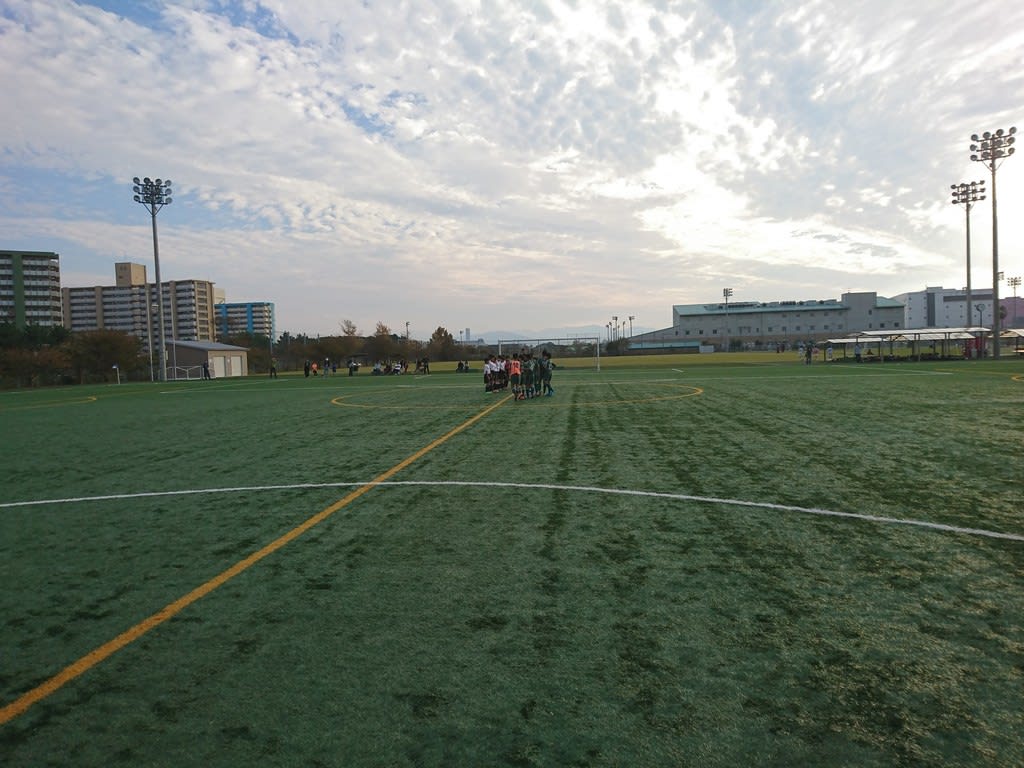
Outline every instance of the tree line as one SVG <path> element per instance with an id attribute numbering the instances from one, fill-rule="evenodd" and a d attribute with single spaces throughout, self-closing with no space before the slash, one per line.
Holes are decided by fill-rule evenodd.
<path id="1" fill-rule="evenodd" d="M 158 364 L 145 350 L 142 340 L 131 334 L 114 330 L 71 331 L 61 326 L 28 325 L 22 329 L 8 322 L 0 324 L 0 385 L 7 388 L 108 382 L 118 380 L 148 381 Z M 276 359 L 279 371 L 302 370 L 305 361 L 331 359 L 343 367 L 350 358 L 365 364 L 403 359 L 411 363 L 426 356 L 435 362 L 476 357 L 480 352 L 476 347 L 458 344 L 447 329 L 439 326 L 427 341 L 414 340 L 393 333 L 385 323 L 379 321 L 372 336 L 361 335 L 353 322 L 344 319 L 337 335 L 315 336 L 283 332 L 272 346 L 268 336 L 257 334 L 239 334 L 219 339 L 220 342 L 247 348 L 250 374 L 269 372 L 272 355 Z"/>
<path id="2" fill-rule="evenodd" d="M 340 323 L 340 334 L 313 336 L 285 332 L 280 335 L 272 350 L 279 371 L 302 370 L 306 361 L 317 361 L 322 364 L 326 358 L 342 367 L 351 359 L 363 365 L 402 359 L 410 363 L 426 357 L 433 361 L 447 361 L 476 356 L 477 348 L 459 344 L 448 330 L 439 326 L 427 341 L 416 340 L 395 334 L 387 324 L 378 321 L 373 335 L 361 335 L 353 322 L 345 320 Z M 224 338 L 224 342 L 249 348 L 249 363 L 252 373 L 268 372 L 271 353 L 269 342 L 266 336 L 243 334 Z"/>
<path id="3" fill-rule="evenodd" d="M 30 325 L 20 329 L 12 323 L 0 323 L 0 386 L 17 387 L 96 382 L 115 380 L 120 369 L 122 377 L 131 376 L 145 364 L 148 378 L 148 361 L 141 357 L 142 342 L 134 336 L 120 331 L 101 330 L 73 333 L 61 326 L 42 326 Z"/>

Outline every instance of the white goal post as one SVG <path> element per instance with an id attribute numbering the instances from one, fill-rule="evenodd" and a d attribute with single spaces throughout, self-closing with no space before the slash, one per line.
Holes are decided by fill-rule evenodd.
<path id="1" fill-rule="evenodd" d="M 600 352 L 601 342 L 598 336 L 574 336 L 572 337 L 499 339 L 497 343 L 498 355 L 509 355 L 525 350 L 537 355 L 546 350 L 555 358 L 584 359 L 590 357 L 593 361 L 594 370 L 600 371 Z"/>

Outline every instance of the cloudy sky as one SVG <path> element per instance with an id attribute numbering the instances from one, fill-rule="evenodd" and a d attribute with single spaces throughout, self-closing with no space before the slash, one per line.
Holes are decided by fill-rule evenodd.
<path id="1" fill-rule="evenodd" d="M 172 178 L 175 201 L 158 215 L 162 278 L 213 280 L 230 301 L 273 301 L 279 330 L 331 335 L 345 318 L 370 334 L 378 321 L 424 339 L 436 328 L 553 333 L 634 317 L 633 330 L 668 327 L 672 305 L 718 301 L 727 286 L 738 301 L 832 298 L 852 289 L 890 295 L 931 285 L 964 286 L 964 210 L 950 203 L 950 183 L 989 178 L 985 167 L 969 160 L 970 134 L 1024 123 L 1024 5 L 1016 0 L 791 0 L 388 0 L 0 0 L 0 247 L 57 251 L 65 286 L 112 284 L 114 261 L 153 264 L 148 212 L 132 201 L 132 176 Z M 1024 274 L 1024 158 L 1013 157 L 998 174 L 1000 266 L 1008 276 Z M 991 285 L 991 208 L 987 200 L 973 210 L 974 286 Z"/>

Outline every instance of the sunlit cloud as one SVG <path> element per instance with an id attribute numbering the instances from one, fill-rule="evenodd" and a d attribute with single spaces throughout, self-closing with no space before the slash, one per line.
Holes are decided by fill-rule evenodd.
<path id="1" fill-rule="evenodd" d="M 279 329 L 331 333 L 345 317 L 367 332 L 380 320 L 430 333 L 435 327 L 530 330 L 603 325 L 611 315 L 635 314 L 648 329 L 669 324 L 672 306 L 715 298 L 726 282 L 749 299 L 827 298 L 853 288 L 888 295 L 963 280 L 963 211 L 948 203 L 949 184 L 985 176 L 966 151 L 969 134 L 1024 120 L 1017 112 L 1024 11 L 1017 4 L 952 2 L 926 9 L 878 0 L 854 4 L 828 0 L 758 4 L 563 1 L 486 4 L 457 0 L 375 5 L 331 0 L 183 0 L 149 4 L 8 0 L 0 11 L 0 97 L 7 108 L 0 129 L 0 246 L 59 250 L 66 285 L 111 281 L 115 260 L 151 261 L 148 221 L 129 196 L 132 175 L 173 177 L 176 202 L 160 214 L 161 261 L 165 277 L 211 279 L 233 300 L 269 300 L 277 305 Z M 999 219 L 1005 273 L 1024 273 L 1024 223 L 1009 214 Z M 1024 174 L 1014 157 L 999 174 L 1000 205 L 1020 205 Z M 990 247 L 990 230 L 979 224 L 973 247 L 981 255 Z"/>

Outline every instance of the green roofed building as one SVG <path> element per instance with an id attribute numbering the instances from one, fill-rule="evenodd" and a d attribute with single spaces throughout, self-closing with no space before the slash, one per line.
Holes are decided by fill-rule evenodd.
<path id="1" fill-rule="evenodd" d="M 12 322 L 19 328 L 23 329 L 30 324 L 45 326 L 59 326 L 63 324 L 60 282 L 59 257 L 57 253 L 28 251 L 0 250 L 0 322 Z"/>
<path id="2" fill-rule="evenodd" d="M 815 342 L 865 331 L 902 329 L 904 324 L 904 307 L 902 302 L 878 296 L 873 292 L 850 292 L 842 295 L 840 299 L 760 302 L 721 302 L 705 304 L 677 305 L 673 306 L 673 325 L 669 328 L 634 336 L 629 339 L 629 349 L 634 351 L 665 349 L 703 351 L 733 349 L 767 349 L 780 345 L 788 346 L 810 341 Z"/>

